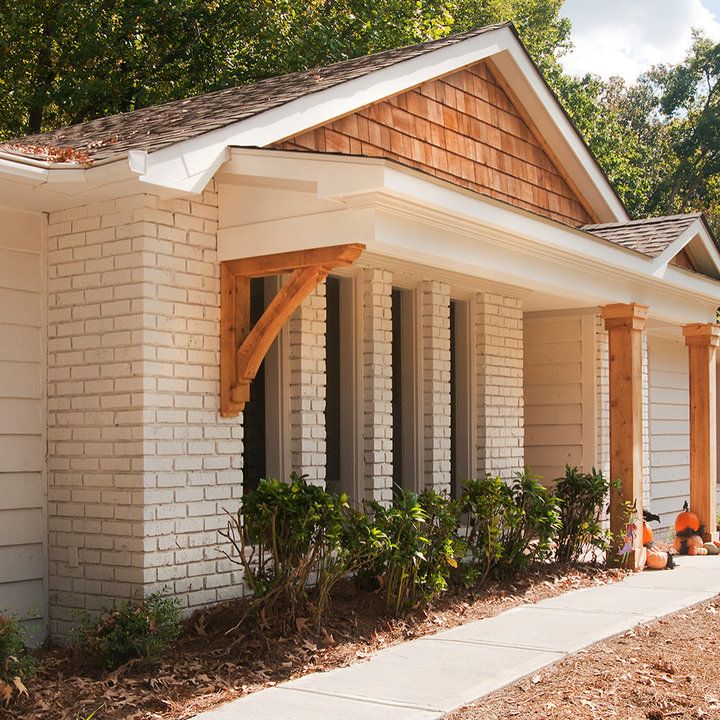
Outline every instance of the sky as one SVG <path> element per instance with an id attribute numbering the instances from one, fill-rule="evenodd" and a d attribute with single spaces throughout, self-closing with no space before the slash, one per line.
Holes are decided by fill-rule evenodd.
<path id="1" fill-rule="evenodd" d="M 691 43 L 691 29 L 700 28 L 715 41 L 720 41 L 720 0 L 565 0 L 562 13 L 572 21 L 573 51 L 561 60 L 567 72 L 579 75 L 589 72 L 606 78 L 619 74 L 629 83 L 634 82 L 638 76 L 655 64 L 679 62 L 683 59 Z"/>

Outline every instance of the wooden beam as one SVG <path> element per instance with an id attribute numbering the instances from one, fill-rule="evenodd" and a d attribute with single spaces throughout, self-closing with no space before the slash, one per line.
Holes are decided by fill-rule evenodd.
<path id="1" fill-rule="evenodd" d="M 717 456 L 716 357 L 716 351 L 720 341 L 720 325 L 709 323 L 687 325 L 682 329 L 688 349 L 689 369 L 690 440 L 690 508 L 697 516 L 705 528 L 705 540 L 717 539 L 716 497 L 717 467 Z"/>
<path id="2" fill-rule="evenodd" d="M 235 417 L 241 413 L 250 396 L 250 385 L 271 345 L 290 316 L 334 267 L 352 264 L 359 256 L 364 248 L 361 244 L 342 245 L 221 262 L 220 365 L 220 414 L 225 417 Z M 292 273 L 253 328 L 250 328 L 250 283 L 252 278 L 288 273 Z"/>
<path id="3" fill-rule="evenodd" d="M 335 267 L 350 265 L 356 261 L 366 246 L 354 243 L 281 253 L 226 261 L 223 263 L 233 274 L 250 278 L 259 277 L 289 273 L 295 270 L 310 267 L 321 266 L 329 270 Z"/>
<path id="4" fill-rule="evenodd" d="M 635 507 L 635 527 L 633 551 L 627 558 L 628 567 L 641 568 L 644 562 L 642 542 L 642 512 L 643 508 L 642 461 L 642 336 L 647 316 L 648 306 L 636 304 L 614 304 L 601 307 L 601 312 L 609 338 L 610 447 L 610 478 L 621 482 L 621 490 L 611 492 L 610 513 L 611 530 L 617 541 L 609 552 L 608 562 L 618 562 L 618 547 L 623 541 L 628 520 L 627 507 Z"/>

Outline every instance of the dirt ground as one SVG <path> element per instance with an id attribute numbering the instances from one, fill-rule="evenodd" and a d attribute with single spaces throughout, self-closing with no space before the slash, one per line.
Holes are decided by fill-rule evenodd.
<path id="1" fill-rule="evenodd" d="M 389 619 L 383 612 L 380 598 L 372 593 L 361 594 L 349 583 L 335 603 L 336 610 L 327 619 L 319 633 L 301 622 L 290 636 L 267 624 L 252 624 L 226 634 L 243 614 L 243 601 L 223 604 L 193 617 L 165 660 L 147 667 L 132 666 L 105 675 L 79 653 L 52 647 L 39 653 L 37 673 L 26 682 L 29 696 L 0 710 L 2 720 L 74 720 L 85 718 L 96 709 L 95 720 L 184 720 L 200 712 L 243 695 L 313 671 L 348 665 L 381 648 L 469 621 L 489 617 L 522 603 L 531 603 L 574 589 L 617 581 L 628 573 L 591 566 L 564 567 L 546 566 L 516 581 L 489 584 L 477 596 L 447 594 L 428 608 L 413 611 L 398 619 Z"/>
<path id="2" fill-rule="evenodd" d="M 501 720 L 519 718 L 523 720 L 720 720 L 720 596 L 704 604 L 678 613 L 592 647 L 490 696 L 477 704 L 463 708 L 447 716 L 445 720 Z"/>

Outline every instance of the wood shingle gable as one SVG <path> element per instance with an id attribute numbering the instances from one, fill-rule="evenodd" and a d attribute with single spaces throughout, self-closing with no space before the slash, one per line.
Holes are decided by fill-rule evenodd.
<path id="1" fill-rule="evenodd" d="M 531 126 L 531 122 L 511 98 L 510 93 L 488 63 L 483 62 L 430 82 L 277 144 L 278 148 L 381 157 L 397 161 L 471 190 L 574 227 L 593 221 L 581 198 L 573 190 Z"/>

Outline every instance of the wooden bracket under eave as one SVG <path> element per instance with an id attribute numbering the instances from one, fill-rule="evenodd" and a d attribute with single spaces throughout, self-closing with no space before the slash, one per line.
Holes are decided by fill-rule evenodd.
<path id="1" fill-rule="evenodd" d="M 290 316 L 324 279 L 333 268 L 353 264 L 365 248 L 363 244 L 346 244 L 335 246 L 226 261 L 221 263 L 220 374 L 220 414 L 225 417 L 235 417 L 241 413 L 250 395 L 250 385 L 271 345 Z M 254 326 L 250 328 L 250 282 L 253 277 L 292 273 Z"/>

